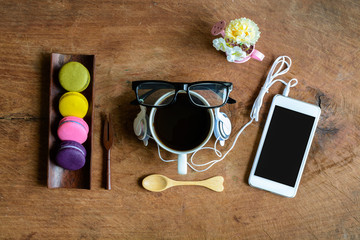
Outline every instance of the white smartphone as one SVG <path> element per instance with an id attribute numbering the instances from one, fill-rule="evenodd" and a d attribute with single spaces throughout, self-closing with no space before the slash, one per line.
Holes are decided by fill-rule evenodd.
<path id="1" fill-rule="evenodd" d="M 320 116 L 321 110 L 318 106 L 280 95 L 276 95 L 273 99 L 256 154 L 249 178 L 249 184 L 254 187 L 269 191 L 287 197 L 295 197 L 300 181 L 305 164 Z"/>

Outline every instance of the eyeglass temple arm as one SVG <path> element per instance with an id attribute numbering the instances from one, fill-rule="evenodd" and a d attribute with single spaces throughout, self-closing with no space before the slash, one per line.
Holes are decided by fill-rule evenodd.
<path id="1" fill-rule="evenodd" d="M 139 95 L 139 99 L 143 99 L 147 97 L 156 91 L 162 88 L 156 88 L 158 89 L 153 89 L 140 96 Z M 230 97 L 229 96 L 227 102 L 228 104 L 232 104 L 236 103 L 236 100 Z M 139 103 L 137 99 L 134 100 L 129 103 L 133 105 L 138 105 Z M 214 92 L 216 93 L 215 90 Z M 207 89 L 209 89 L 208 87 Z M 212 90 L 211 88 L 210 90 Z"/>
<path id="2" fill-rule="evenodd" d="M 230 97 L 229 97 L 227 101 L 228 104 L 232 104 L 236 103 L 236 100 Z M 135 99 L 129 103 L 132 105 L 139 105 L 139 103 L 137 99 Z M 143 97 L 143 96 L 144 95 L 140 96 Z"/>
<path id="3" fill-rule="evenodd" d="M 232 104 L 236 103 L 236 100 L 230 97 L 229 97 L 227 101 L 228 104 Z"/>
<path id="4" fill-rule="evenodd" d="M 139 103 L 137 99 L 134 100 L 129 103 L 132 105 L 139 105 Z"/>

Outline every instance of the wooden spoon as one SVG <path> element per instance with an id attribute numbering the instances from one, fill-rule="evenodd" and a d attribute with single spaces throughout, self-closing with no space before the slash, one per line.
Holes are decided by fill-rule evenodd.
<path id="1" fill-rule="evenodd" d="M 155 175 L 150 175 L 144 178 L 142 182 L 143 187 L 149 191 L 158 192 L 162 191 L 174 186 L 187 185 L 192 185 L 203 186 L 215 191 L 220 192 L 222 192 L 224 188 L 223 186 L 224 178 L 221 176 L 217 176 L 210 178 L 206 180 L 198 181 L 176 181 L 169 178 L 165 176 L 157 174 L 153 174 Z"/>

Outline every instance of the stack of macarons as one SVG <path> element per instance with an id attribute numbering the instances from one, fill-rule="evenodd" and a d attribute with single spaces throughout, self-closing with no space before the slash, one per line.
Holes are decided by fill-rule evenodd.
<path id="1" fill-rule="evenodd" d="M 89 130 L 89 126 L 83 118 L 86 116 L 88 109 L 88 102 L 85 96 L 80 93 L 86 89 L 90 82 L 90 74 L 87 68 L 79 62 L 69 62 L 62 66 L 59 72 L 59 80 L 61 85 L 67 92 L 60 97 L 59 104 L 59 110 L 63 118 L 59 123 L 57 133 L 60 140 L 62 141 L 58 150 L 56 161 L 59 166 L 69 170 L 77 170 L 81 168 L 85 165 L 86 154 L 86 150 L 82 144 L 87 140 Z"/>

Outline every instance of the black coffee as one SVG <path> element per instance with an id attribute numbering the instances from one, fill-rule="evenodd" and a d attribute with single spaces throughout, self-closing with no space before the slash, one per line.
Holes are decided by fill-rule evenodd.
<path id="1" fill-rule="evenodd" d="M 154 129 L 157 136 L 164 145 L 174 150 L 181 151 L 186 151 L 191 150 L 199 146 L 208 136 L 211 126 L 211 116 L 208 109 L 197 107 L 192 104 L 185 93 L 179 93 L 175 103 L 163 108 L 158 108 L 154 117 Z"/>

